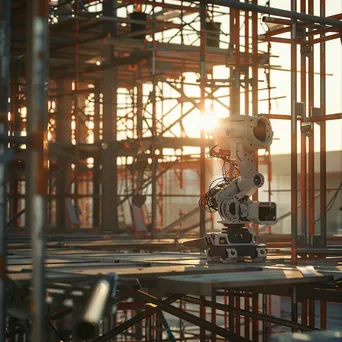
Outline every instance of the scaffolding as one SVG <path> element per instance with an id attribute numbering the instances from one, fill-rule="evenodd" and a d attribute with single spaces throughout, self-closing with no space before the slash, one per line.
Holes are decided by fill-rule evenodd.
<path id="1" fill-rule="evenodd" d="M 210 112 L 221 112 L 225 115 L 254 115 L 260 113 L 261 99 L 266 93 L 267 115 L 270 119 L 290 121 L 291 187 L 291 234 L 269 242 L 267 247 L 290 248 L 291 264 L 297 266 L 298 256 L 312 259 L 317 256 L 341 255 L 338 238 L 327 238 L 327 179 L 326 158 L 327 120 L 342 120 L 342 113 L 326 113 L 326 42 L 341 39 L 342 13 L 326 16 L 326 0 L 320 0 L 319 12 L 314 6 L 314 0 L 292 0 L 290 10 L 272 7 L 269 0 L 264 7 L 259 1 L 214 0 L 204 1 L 138 0 L 134 2 L 124 0 L 90 1 L 2 0 L 1 8 L 0 175 L 0 256 L 1 260 L 0 297 L 0 340 L 5 340 L 6 330 L 5 302 L 6 254 L 8 231 L 11 239 L 19 234 L 31 234 L 33 254 L 32 296 L 34 341 L 43 341 L 46 321 L 45 287 L 46 277 L 44 265 L 47 238 L 56 234 L 93 233 L 103 236 L 128 234 L 147 238 L 198 236 L 214 229 L 213 217 L 193 208 L 167 216 L 169 198 L 201 198 L 206 191 L 208 180 L 214 166 L 206 158 L 207 136 L 199 126 L 194 135 L 189 128 Z M 274 96 L 271 75 L 279 66 L 272 64 L 275 59 L 271 47 L 277 43 L 290 46 L 290 113 L 272 114 L 271 101 L 280 97 Z M 240 297 L 251 298 L 243 288 L 230 290 L 222 298 L 233 312 L 226 327 L 232 327 L 236 317 L 235 335 L 220 335 L 235 341 L 240 335 L 240 315 L 247 314 L 240 307 Z M 290 328 L 301 329 L 308 324 L 315 329 L 315 299 L 319 298 L 315 278 L 311 295 L 303 299 L 302 324 L 298 325 L 298 310 L 293 308 Z M 212 341 L 221 333 L 216 323 L 215 309 L 219 309 L 214 292 L 210 303 L 200 293 L 200 319 L 205 320 L 205 306 L 212 307 L 212 325 L 203 326 L 193 337 L 205 341 L 205 330 L 213 332 Z M 253 327 L 252 341 L 258 341 L 258 318 L 267 322 L 267 298 L 273 289 L 264 294 L 260 315 L 257 295 L 251 295 Z M 160 326 L 167 321 L 159 311 L 145 316 L 145 339 L 161 340 Z M 315 142 L 318 126 L 320 135 L 319 162 L 319 234 L 315 229 Z M 198 193 L 175 192 L 172 182 L 180 189 L 186 188 L 187 172 L 194 172 Z M 271 200 L 272 157 L 270 151 L 256 159 L 267 167 L 269 184 L 268 195 Z M 168 304 L 139 292 L 139 298 L 164 310 Z M 321 300 L 321 328 L 326 329 L 326 301 Z M 315 78 L 314 51 L 319 51 L 319 84 Z M 199 216 L 196 225 L 185 220 L 192 215 Z M 249 325 L 245 324 L 245 338 L 250 336 Z M 260 35 L 260 21 L 268 28 Z M 226 66 L 225 71 L 216 72 L 218 66 Z M 245 299 L 244 310 L 250 309 Z M 252 200 L 259 200 L 257 192 Z M 185 319 L 179 311 L 176 316 Z M 266 331 L 262 340 L 268 340 Z M 180 228 L 172 234 L 174 226 Z M 319 89 L 319 101 L 315 100 Z"/>

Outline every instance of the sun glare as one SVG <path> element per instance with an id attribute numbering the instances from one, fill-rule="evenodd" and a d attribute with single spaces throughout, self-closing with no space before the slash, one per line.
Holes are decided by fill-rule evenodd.
<path id="1" fill-rule="evenodd" d="M 200 129 L 201 129 L 206 133 L 212 133 L 213 131 L 217 126 L 217 122 L 218 118 L 216 114 L 212 112 L 205 112 L 200 118 Z"/>

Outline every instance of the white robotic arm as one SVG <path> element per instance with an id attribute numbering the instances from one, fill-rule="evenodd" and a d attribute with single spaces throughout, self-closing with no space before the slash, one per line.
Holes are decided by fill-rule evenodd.
<path id="1" fill-rule="evenodd" d="M 264 178 L 262 174 L 258 172 L 254 159 L 254 152 L 260 149 L 266 149 L 271 145 L 273 137 L 272 127 L 270 122 L 265 116 L 232 116 L 220 120 L 218 126 L 213 135 L 218 151 L 214 155 L 224 160 L 224 156 L 229 155 L 229 161 L 237 165 L 240 173 L 238 177 L 231 179 L 219 190 L 211 193 L 215 197 L 210 200 L 215 202 L 218 211 L 222 219 L 221 223 L 227 225 L 243 224 L 251 222 L 269 224 L 276 222 L 276 204 L 267 202 L 260 203 L 251 201 L 250 198 L 264 183 Z"/>

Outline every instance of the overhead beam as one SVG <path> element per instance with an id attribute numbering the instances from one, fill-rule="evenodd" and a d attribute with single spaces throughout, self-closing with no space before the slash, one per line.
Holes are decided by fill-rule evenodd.
<path id="1" fill-rule="evenodd" d="M 235 0 L 208 0 L 207 3 L 239 9 L 241 10 L 254 12 L 273 15 L 311 23 L 318 23 L 324 25 L 332 26 L 342 28 L 342 21 L 330 18 L 311 15 L 301 13 L 294 11 L 290 11 L 277 8 L 269 7 L 253 4 L 243 2 L 239 2 Z"/>

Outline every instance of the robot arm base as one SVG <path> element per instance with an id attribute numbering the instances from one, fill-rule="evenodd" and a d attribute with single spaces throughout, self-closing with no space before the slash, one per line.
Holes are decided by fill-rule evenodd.
<path id="1" fill-rule="evenodd" d="M 275 224 L 277 219 L 276 214 L 276 203 L 272 202 L 254 202 L 248 199 L 248 198 L 241 201 L 231 198 L 233 199 L 222 201 L 220 204 L 218 209 L 219 213 L 223 220 L 219 222 L 225 225 L 238 224 L 254 223 L 259 224 Z"/>

